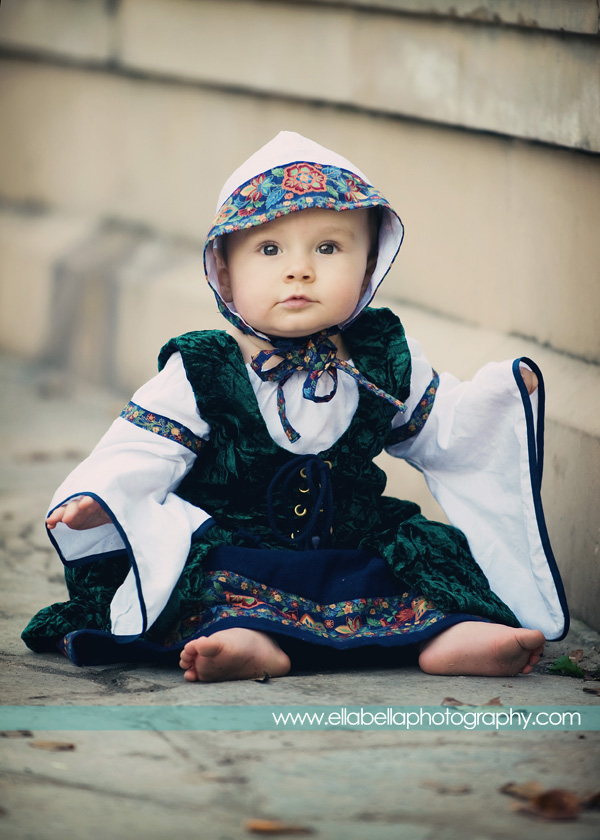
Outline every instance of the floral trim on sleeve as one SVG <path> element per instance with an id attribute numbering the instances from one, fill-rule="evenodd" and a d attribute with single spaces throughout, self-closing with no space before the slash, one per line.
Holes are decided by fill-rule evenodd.
<path id="1" fill-rule="evenodd" d="M 164 416 L 150 412 L 135 403 L 130 401 L 121 412 L 120 417 L 143 429 L 178 443 L 197 454 L 205 442 L 185 426 Z"/>
<path id="2" fill-rule="evenodd" d="M 436 371 L 433 371 L 433 377 L 431 381 L 418 404 L 412 413 L 407 423 L 393 429 L 388 436 L 386 440 L 386 447 L 394 445 L 405 441 L 419 433 L 425 424 L 432 410 L 439 382 L 439 376 Z"/>

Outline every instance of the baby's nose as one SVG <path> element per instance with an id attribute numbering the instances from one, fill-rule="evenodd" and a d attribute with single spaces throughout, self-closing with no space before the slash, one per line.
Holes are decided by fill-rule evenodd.
<path id="1" fill-rule="evenodd" d="M 286 278 L 289 280 L 297 280 L 310 281 L 314 279 L 314 269 L 309 259 L 296 258 L 298 259 L 291 260 L 286 269 Z"/>

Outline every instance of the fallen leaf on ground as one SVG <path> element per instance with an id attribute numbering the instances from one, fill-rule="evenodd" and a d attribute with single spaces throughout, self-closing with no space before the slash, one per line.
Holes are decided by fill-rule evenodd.
<path id="1" fill-rule="evenodd" d="M 520 783 L 510 782 L 504 785 L 500 788 L 500 792 L 524 800 L 531 800 L 536 796 L 543 792 L 543 787 L 538 781 L 529 781 L 528 782 Z"/>
<path id="2" fill-rule="evenodd" d="M 508 783 L 500 788 L 500 792 L 525 801 L 527 803 L 516 807 L 519 812 L 549 820 L 569 820 L 576 819 L 581 809 L 600 809 L 600 791 L 581 796 L 570 791 L 558 788 L 544 790 L 538 781 L 529 781 L 524 783 Z"/>
<path id="3" fill-rule="evenodd" d="M 547 820 L 577 820 L 581 806 L 581 800 L 577 795 L 567 790 L 557 788 L 545 791 L 532 798 L 528 803 L 518 807 L 520 812 Z"/>
<path id="4" fill-rule="evenodd" d="M 270 681 L 270 676 L 265 670 L 262 677 L 255 679 L 254 682 L 262 683 L 266 683 Z"/>
<path id="5" fill-rule="evenodd" d="M 460 795 L 470 793 L 472 790 L 471 786 L 467 785 L 449 785 L 435 781 L 436 780 L 424 779 L 419 784 L 420 786 L 434 791 L 439 794 Z"/>
<path id="6" fill-rule="evenodd" d="M 308 835 L 314 833 L 313 829 L 308 827 L 276 820 L 260 819 L 249 819 L 244 822 L 243 827 L 248 831 L 256 833 Z"/>
<path id="7" fill-rule="evenodd" d="M 33 732 L 29 730 L 15 730 L 13 731 L 4 731 L 0 732 L 0 737 L 7 738 L 28 738 L 33 737 Z"/>
<path id="8" fill-rule="evenodd" d="M 242 776 L 229 776 L 212 772 L 205 772 L 201 774 L 203 780 L 211 782 L 237 784 L 244 784 L 249 781 L 248 777 Z"/>
<path id="9" fill-rule="evenodd" d="M 470 707 L 491 706 L 501 706 L 502 704 L 499 696 L 493 698 L 482 704 L 477 704 L 464 702 L 451 697 L 446 697 L 441 701 L 441 706 L 456 707 L 466 706 Z"/>
<path id="10" fill-rule="evenodd" d="M 583 657 L 583 649 L 577 649 L 572 651 L 568 654 L 568 658 L 573 662 L 576 663 L 580 662 Z"/>
<path id="11" fill-rule="evenodd" d="M 600 696 L 600 686 L 584 686 L 582 690 L 588 693 L 595 694 L 596 696 Z"/>
<path id="12" fill-rule="evenodd" d="M 500 706 L 502 705 L 500 697 L 499 696 L 491 699 L 486 703 L 483 705 L 488 706 Z"/>
<path id="13" fill-rule="evenodd" d="M 29 746 L 39 749 L 53 751 L 70 751 L 75 750 L 75 744 L 70 742 L 57 741 L 51 740 L 37 740 L 29 742 Z"/>

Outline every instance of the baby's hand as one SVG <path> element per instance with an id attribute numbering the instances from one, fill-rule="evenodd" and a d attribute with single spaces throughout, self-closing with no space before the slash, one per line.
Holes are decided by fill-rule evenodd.
<path id="1" fill-rule="evenodd" d="M 535 391 L 538 386 L 538 378 L 534 372 L 520 365 L 520 372 L 527 389 L 529 396 Z"/>
<path id="2" fill-rule="evenodd" d="M 98 502 L 88 496 L 81 496 L 54 510 L 48 517 L 46 521 L 46 527 L 50 530 L 54 529 L 58 523 L 62 522 L 70 528 L 76 530 L 84 530 L 110 523 L 111 519 Z"/>

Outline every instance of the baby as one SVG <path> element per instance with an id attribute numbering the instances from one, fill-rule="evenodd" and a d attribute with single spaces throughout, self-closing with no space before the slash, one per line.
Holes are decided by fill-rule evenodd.
<path id="1" fill-rule="evenodd" d="M 567 631 L 564 594 L 547 538 L 539 496 L 539 432 L 534 423 L 538 383 L 535 366 L 529 361 L 486 366 L 470 384 L 436 374 L 391 311 L 367 307 L 402 244 L 402 223 L 387 202 L 350 162 L 298 135 L 284 131 L 243 165 L 225 186 L 205 250 L 205 270 L 229 329 L 182 335 L 162 348 L 159 375 L 140 390 L 96 449 L 58 491 L 46 525 L 67 569 L 71 601 L 40 612 L 24 633 L 25 642 L 38 651 L 57 643 L 77 663 L 156 657 L 177 652 L 187 681 L 208 681 L 280 676 L 326 652 L 332 665 L 345 653 L 415 650 L 421 669 L 428 673 L 503 676 L 530 672 L 541 656 L 545 639 Z M 455 527 L 427 521 L 414 504 L 382 496 L 386 480 L 372 460 L 383 448 L 421 469 Z M 102 571 L 86 576 L 94 561 Z"/>

